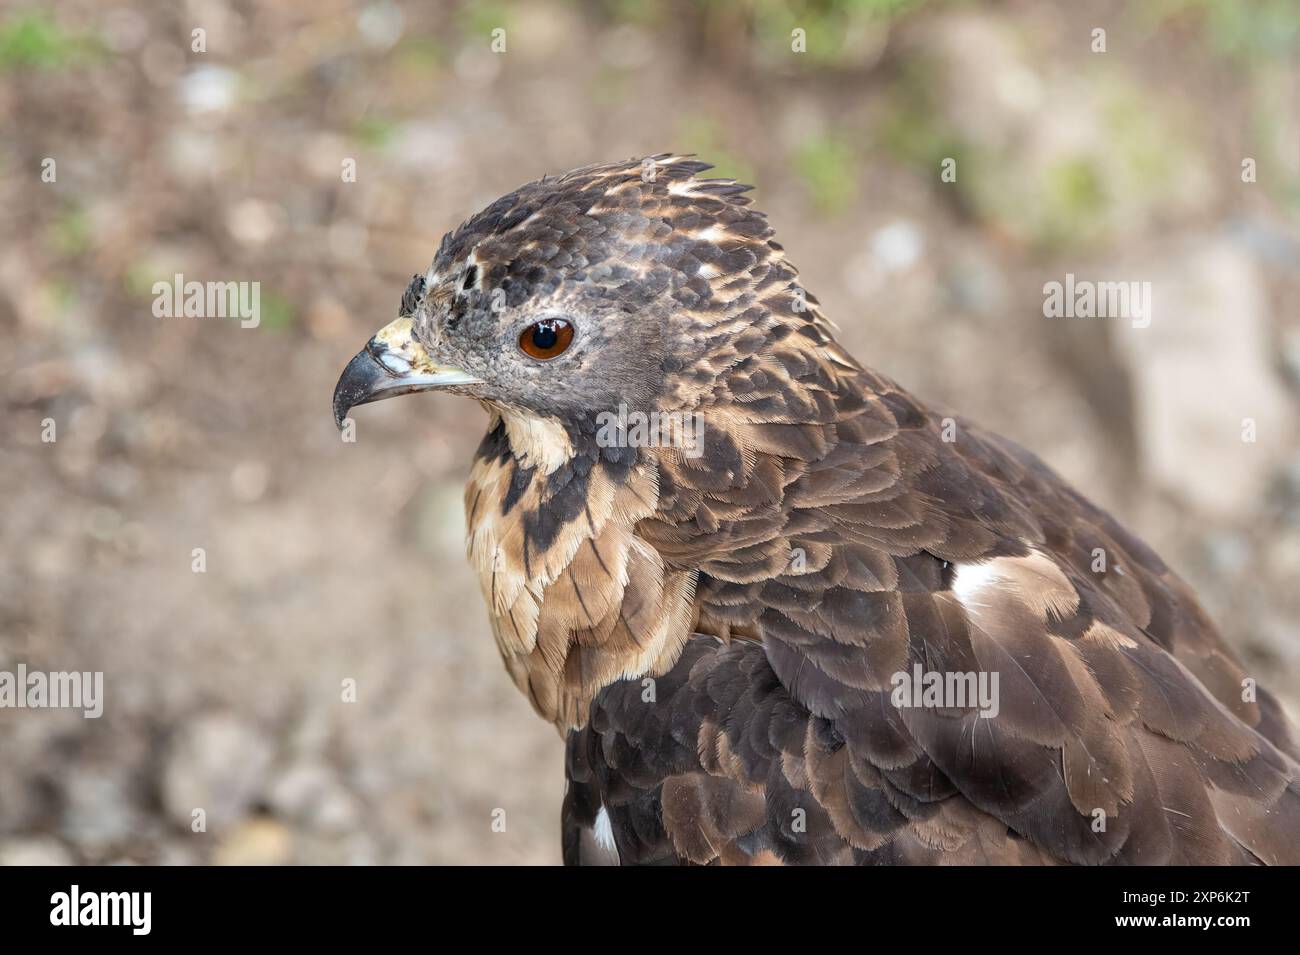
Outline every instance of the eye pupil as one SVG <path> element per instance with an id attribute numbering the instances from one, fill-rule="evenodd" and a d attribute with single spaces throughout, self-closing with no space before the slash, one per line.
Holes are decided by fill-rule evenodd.
<path id="1" fill-rule="evenodd" d="M 547 360 L 557 357 L 567 349 L 573 340 L 574 329 L 571 323 L 562 319 L 548 319 L 533 324 L 524 329 L 519 339 L 519 347 L 528 355 L 539 360 Z"/>
<path id="2" fill-rule="evenodd" d="M 541 350 L 548 350 L 555 346 L 559 335 L 551 322 L 543 322 L 534 326 L 532 339 L 535 346 Z"/>

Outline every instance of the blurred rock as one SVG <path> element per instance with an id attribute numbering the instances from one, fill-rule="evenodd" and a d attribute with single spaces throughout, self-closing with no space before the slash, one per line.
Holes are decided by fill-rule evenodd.
<path id="1" fill-rule="evenodd" d="M 162 774 L 162 797 L 167 814 L 175 824 L 190 829 L 195 808 L 205 810 L 207 832 L 217 832 L 229 828 L 244 816 L 264 792 L 272 757 L 271 747 L 263 734 L 232 715 L 215 713 L 200 717 L 184 725 L 172 740 Z"/>
<path id="2" fill-rule="evenodd" d="M 233 107 L 237 97 L 239 77 L 232 69 L 216 66 L 202 66 L 192 70 L 182 78 L 179 88 L 179 94 L 184 107 L 192 114 L 223 112 Z"/>
<path id="3" fill-rule="evenodd" d="M 366 6 L 357 17 L 358 30 L 369 45 L 378 49 L 389 49 L 401 38 L 404 26 L 404 17 L 399 7 L 391 0 L 382 0 L 382 2 L 373 3 Z"/>
<path id="4" fill-rule="evenodd" d="M 346 832 L 355 827 L 358 820 L 358 807 L 356 799 L 342 787 L 337 776 L 325 763 L 318 761 L 304 761 L 293 765 L 277 776 L 269 789 L 268 804 L 278 814 L 289 818 L 311 828 L 329 832 Z"/>
<path id="5" fill-rule="evenodd" d="M 891 223 L 877 231 L 872 238 L 872 250 L 877 260 L 886 271 L 893 272 L 908 268 L 918 260 L 924 251 L 924 236 L 914 223 L 904 220 L 900 220 Z"/>
<path id="6" fill-rule="evenodd" d="M 59 536 L 51 536 L 33 540 L 25 556 L 27 571 L 37 579 L 56 581 L 70 578 L 79 568 L 79 562 L 83 560 L 82 549 L 78 542 Z"/>
<path id="7" fill-rule="evenodd" d="M 34 836 L 0 841 L 0 867 L 17 866 L 66 866 L 74 864 L 74 859 L 63 845 L 52 837 Z"/>
<path id="8" fill-rule="evenodd" d="M 237 500 L 244 503 L 254 503 L 263 497 L 268 487 L 270 476 L 268 467 L 262 461 L 244 461 L 235 466 L 230 475 L 230 484 L 232 492 Z"/>
<path id="9" fill-rule="evenodd" d="M 227 167 L 227 151 L 220 137 L 207 132 L 177 127 L 170 130 L 161 148 L 168 167 L 182 183 L 192 184 L 197 182 L 218 180 L 225 172 Z"/>
<path id="10" fill-rule="evenodd" d="M 129 767 L 121 766 L 106 771 L 75 767 L 64 776 L 61 787 L 65 800 L 63 830 L 70 841 L 92 852 L 101 851 L 111 846 L 128 844 L 142 824 L 127 778 Z"/>
<path id="11" fill-rule="evenodd" d="M 1106 281 L 1150 280 L 1152 291 L 1150 327 L 1137 328 L 1124 319 L 1108 319 L 1118 354 L 1126 365 L 1134 390 L 1140 458 L 1143 474 L 1194 507 L 1219 516 L 1243 518 L 1251 513 L 1264 491 L 1268 478 L 1295 443 L 1295 416 L 1275 371 L 1267 299 L 1259 272 L 1252 260 L 1227 241 L 1213 238 L 1188 241 L 1150 265 L 1116 264 L 1103 271 Z M 1252 421 L 1256 440 L 1242 440 Z"/>
<path id="12" fill-rule="evenodd" d="M 227 211 L 226 226 L 233 238 L 245 245 L 262 246 L 275 236 L 279 228 L 280 210 L 271 204 L 254 199 L 246 199 L 239 202 Z"/>
<path id="13" fill-rule="evenodd" d="M 277 821 L 265 818 L 254 818 L 241 823 L 222 838 L 215 852 L 213 862 L 218 865 L 233 866 L 264 865 L 283 865 L 291 861 L 293 852 L 293 838 L 289 829 Z"/>

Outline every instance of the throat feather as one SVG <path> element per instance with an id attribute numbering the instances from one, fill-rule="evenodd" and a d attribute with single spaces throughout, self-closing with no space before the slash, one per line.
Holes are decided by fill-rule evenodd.
<path id="1" fill-rule="evenodd" d="M 636 524 L 656 512 L 659 493 L 657 467 L 650 461 L 629 468 L 606 462 L 596 454 L 579 462 L 570 441 L 530 426 L 511 436 L 509 420 L 503 414 L 479 451 L 466 492 L 469 555 L 487 601 L 494 635 L 508 671 L 542 716 L 564 728 L 583 725 L 591 700 L 600 689 L 620 678 L 657 675 L 672 667 L 691 629 L 696 573 L 668 568 L 656 550 L 637 537 Z M 516 441 L 537 439 L 526 459 Z M 538 455 L 556 462 L 562 451 L 567 457 L 548 472 Z"/>
<path id="2" fill-rule="evenodd" d="M 575 454 L 573 443 L 567 431 L 558 419 L 537 415 L 520 409 L 492 408 L 490 413 L 504 425 L 506 438 L 513 453 L 524 467 L 540 469 L 544 475 L 551 475 L 574 458 Z"/>

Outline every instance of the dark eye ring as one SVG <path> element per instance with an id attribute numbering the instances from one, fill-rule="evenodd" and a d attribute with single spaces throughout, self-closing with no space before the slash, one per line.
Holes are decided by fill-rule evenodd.
<path id="1" fill-rule="evenodd" d="M 557 357 L 569 348 L 574 336 L 574 329 L 571 323 L 563 319 L 547 319 L 535 323 L 525 328 L 519 337 L 519 346 L 524 353 L 538 360 L 549 360 Z"/>

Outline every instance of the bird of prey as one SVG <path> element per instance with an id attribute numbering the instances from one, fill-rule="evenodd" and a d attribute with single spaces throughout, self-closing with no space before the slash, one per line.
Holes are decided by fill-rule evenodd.
<path id="1" fill-rule="evenodd" d="M 333 396 L 337 423 L 360 403 L 433 388 L 479 401 L 491 418 L 466 486 L 468 548 L 506 670 L 537 711 L 566 737 L 562 854 L 568 864 L 783 864 L 1300 863 L 1300 763 L 1282 709 L 1242 668 L 1186 585 L 1152 550 L 1026 450 L 961 418 L 945 418 L 848 354 L 740 183 L 702 176 L 706 162 L 665 154 L 544 177 L 498 200 L 444 237 L 430 269 L 410 282 L 398 314 L 347 366 Z"/>

